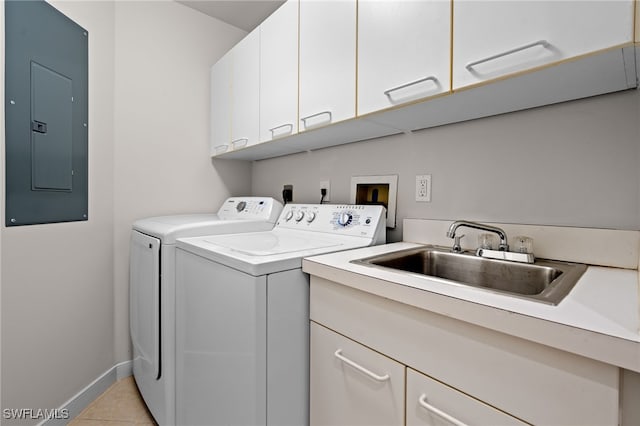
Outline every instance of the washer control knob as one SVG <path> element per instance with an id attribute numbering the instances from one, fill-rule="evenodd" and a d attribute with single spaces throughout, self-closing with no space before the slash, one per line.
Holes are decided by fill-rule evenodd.
<path id="1" fill-rule="evenodd" d="M 240 201 L 236 206 L 236 208 L 238 212 L 242 212 L 246 207 L 246 204 L 248 204 L 244 201 Z"/>
<path id="2" fill-rule="evenodd" d="M 339 225 L 347 227 L 352 222 L 353 218 L 352 214 L 348 212 L 344 212 L 339 215 L 338 220 L 337 220 Z"/>
<path id="3" fill-rule="evenodd" d="M 316 217 L 316 213 L 314 212 L 308 212 L 306 221 L 309 223 L 313 222 Z"/>
<path id="4" fill-rule="evenodd" d="M 298 223 L 299 222 L 303 219 L 305 215 L 304 211 L 298 211 L 296 214 L 295 219 Z"/>
<path id="5" fill-rule="evenodd" d="M 289 210 L 291 211 L 288 211 L 285 217 L 285 221 L 287 222 L 291 220 L 293 216 L 293 211 Z"/>

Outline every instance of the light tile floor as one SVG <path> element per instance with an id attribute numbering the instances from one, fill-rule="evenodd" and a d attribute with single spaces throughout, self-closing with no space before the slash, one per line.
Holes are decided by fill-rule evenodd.
<path id="1" fill-rule="evenodd" d="M 136 386 L 134 379 L 130 376 L 122 379 L 113 384 L 101 395 L 68 424 L 70 426 L 121 426 L 144 425 L 156 425 L 141 396 Z"/>

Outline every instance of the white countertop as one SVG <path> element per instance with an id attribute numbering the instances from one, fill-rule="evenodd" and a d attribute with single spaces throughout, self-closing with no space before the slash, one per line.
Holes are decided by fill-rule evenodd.
<path id="1" fill-rule="evenodd" d="M 351 263 L 350 261 L 381 254 L 420 246 L 420 244 L 401 242 L 306 258 L 303 262 L 303 270 L 307 273 L 392 300 L 461 320 L 635 371 L 640 373 L 640 356 L 639 281 L 638 270 L 590 266 L 569 294 L 556 306 L 501 294 L 469 286 L 452 284 L 444 280 Z"/>

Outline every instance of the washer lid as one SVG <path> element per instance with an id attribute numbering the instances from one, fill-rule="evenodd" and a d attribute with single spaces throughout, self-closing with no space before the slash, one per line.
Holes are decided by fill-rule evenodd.
<path id="1" fill-rule="evenodd" d="M 206 242 L 211 244 L 251 256 L 263 256 L 276 255 L 341 246 L 342 242 L 332 239 L 315 235 L 311 238 L 304 233 L 292 234 L 288 234 L 269 232 L 257 234 L 250 234 L 226 235 L 209 238 L 205 238 Z"/>

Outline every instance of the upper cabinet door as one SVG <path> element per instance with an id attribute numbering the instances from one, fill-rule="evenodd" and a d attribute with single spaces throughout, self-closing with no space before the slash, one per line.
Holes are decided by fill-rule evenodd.
<path id="1" fill-rule="evenodd" d="M 264 21 L 260 26 L 260 142 L 297 133 L 298 127 L 298 0 L 290 0 L 285 3 Z"/>
<path id="2" fill-rule="evenodd" d="M 231 127 L 231 148 L 236 149 L 258 143 L 259 135 L 259 93 L 260 71 L 259 67 L 260 51 L 260 35 L 258 30 L 254 30 L 232 49 L 233 64 L 232 71 L 233 78 L 232 82 Z"/>
<path id="3" fill-rule="evenodd" d="M 211 116 L 210 123 L 211 127 L 210 140 L 211 155 L 221 154 L 228 150 L 231 139 L 231 111 L 230 109 L 231 101 L 232 61 L 232 53 L 228 52 L 211 67 Z"/>
<path id="4" fill-rule="evenodd" d="M 635 25 L 636 31 L 636 35 L 635 40 L 636 38 L 636 43 L 640 43 L 640 1 L 636 0 L 636 20 Z"/>
<path id="5" fill-rule="evenodd" d="M 459 88 L 550 63 L 630 42 L 633 36 L 633 0 L 607 1 L 528 1 L 522 0 L 502 1 L 466 0 L 453 2 L 453 89 Z"/>
<path id="6" fill-rule="evenodd" d="M 434 95 L 450 91 L 450 62 L 451 0 L 393 1 L 360 0 L 358 4 L 358 116 Z"/>
<path id="7" fill-rule="evenodd" d="M 355 116 L 356 42 L 356 0 L 300 0 L 300 28 L 299 109 L 300 131 L 319 126 L 338 122 Z"/>

